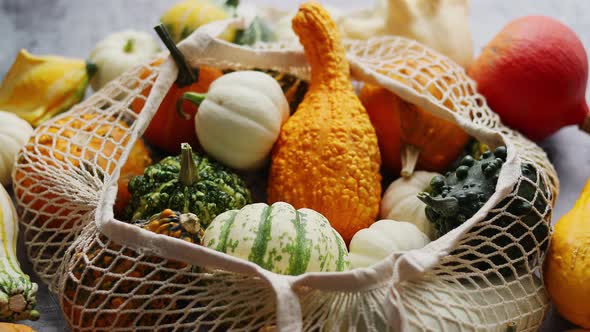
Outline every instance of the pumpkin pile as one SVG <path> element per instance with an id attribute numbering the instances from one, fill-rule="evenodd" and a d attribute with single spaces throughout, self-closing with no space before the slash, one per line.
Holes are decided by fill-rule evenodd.
<path id="1" fill-rule="evenodd" d="M 312 71 L 309 82 L 283 72 L 256 69 L 233 71 L 204 66 L 192 69 L 175 44 L 204 24 L 235 15 L 236 0 L 217 5 L 206 0 L 181 1 L 164 14 L 156 30 L 179 68 L 179 77 L 168 91 L 141 139 L 136 141 L 120 173 L 114 211 L 115 217 L 137 227 L 205 247 L 252 262 L 272 272 L 294 276 L 309 272 L 337 272 L 373 266 L 392 254 L 421 248 L 471 219 L 494 194 L 508 151 L 504 145 L 491 149 L 472 139 L 459 125 L 436 116 L 380 86 L 365 84 L 356 95 L 340 31 L 355 32 L 347 20 L 335 22 L 327 10 L 316 2 L 303 3 L 290 21 Z M 24 204 L 41 212 L 23 223 L 42 231 L 38 237 L 49 245 L 70 241 L 81 228 L 81 220 L 68 217 L 73 212 L 54 191 L 35 185 L 43 179 L 43 169 L 19 168 L 12 173 L 12 162 L 20 149 L 39 149 L 39 163 L 62 170 L 89 172 L 90 163 L 99 167 L 93 176 L 102 180 L 112 173 L 130 139 L 126 121 L 109 117 L 107 125 L 99 112 L 79 116 L 67 114 L 47 124 L 42 122 L 79 102 L 88 83 L 98 90 L 127 69 L 143 61 L 159 67 L 164 60 L 152 60 L 159 48 L 148 34 L 127 31 L 103 39 L 88 61 L 51 57 L 34 57 L 23 50 L 0 88 L 0 107 L 19 116 L 0 111 L 0 141 L 11 139 L 19 144 L 0 151 L 0 181 L 4 186 L 12 180 L 17 184 L 14 195 Z M 187 272 L 174 283 L 190 285 L 193 266 L 125 249 L 102 236 L 85 252 L 89 260 L 77 258 L 72 277 L 65 282 L 61 302 L 65 313 L 77 326 L 107 328 L 135 327 L 174 322 L 180 314 L 161 317 L 148 311 L 140 316 L 118 313 L 118 309 L 182 309 L 187 303 L 170 298 L 145 304 L 129 300 L 131 293 L 147 297 L 155 291 L 172 294 L 179 289 L 155 289 L 150 285 L 166 280 L 168 274 L 152 272 L 159 263 L 166 269 Z M 484 272 L 492 265 L 520 264 L 534 258 L 526 256 L 548 236 L 550 231 L 537 212 L 550 210 L 548 191 L 538 195 L 534 183 L 546 188 L 542 175 L 530 164 L 521 164 L 524 179 L 513 201 L 502 201 L 498 207 L 513 216 L 493 218 L 494 227 L 482 234 L 494 245 L 479 246 L 479 239 L 468 243 L 476 251 L 462 257 Z M 469 70 L 501 113 L 517 126 L 522 119 L 491 82 L 506 66 L 517 77 L 508 60 L 486 53 Z M 563 280 L 588 273 L 565 271 L 559 257 L 568 257 L 574 237 L 560 236 L 552 244 L 546 273 L 549 287 L 554 292 Z M 228 29 L 220 37 L 243 46 L 277 39 L 265 19 L 256 16 L 244 30 Z M 532 128 L 524 133 L 538 140 L 557 130 L 558 125 L 574 123 L 589 131 L 588 109 L 576 89 L 576 101 L 570 103 L 571 119 L 553 122 L 550 128 Z M 448 92 L 428 82 L 437 76 L 450 81 L 437 64 L 407 61 L 419 80 L 436 99 Z M 139 88 L 129 106 L 130 115 L 141 114 L 152 88 Z M 46 80 L 46 89 L 25 105 L 19 102 L 19 96 L 38 80 Z M 586 194 L 559 229 L 570 229 L 578 225 L 570 219 L 588 215 Z M 72 79 L 62 86 L 64 99 L 54 100 L 50 90 L 60 79 L 59 72 L 70 71 Z M 567 317 L 587 326 L 586 311 L 574 309 L 558 296 L 560 307 L 573 312 Z M 48 249 L 39 254 L 43 259 L 59 261 L 65 250 Z M 29 306 L 9 317 L 36 317 L 32 297 Z M 472 60 L 463 47 L 448 51 L 467 64 Z M 29 296 L 37 290 L 25 276 L 18 281 L 30 288 Z M 125 273 L 133 279 L 121 281 L 107 272 Z M 421 40 L 434 39 L 411 30 L 405 33 Z M 498 69 L 482 65 L 488 57 L 497 61 Z M 154 74 L 145 68 L 138 76 L 143 80 Z M 394 79 L 411 86 L 401 71 Z M 90 314 L 78 312 L 81 305 L 97 311 Z M 489 262 L 477 261 L 477 253 L 490 257 Z M 89 134 L 81 138 L 66 126 Z M 383 26 L 376 33 L 397 29 Z M 116 295 L 106 295 L 116 285 Z M 32 126 L 40 128 L 32 137 Z M 101 291 L 91 295 L 87 289 Z"/>

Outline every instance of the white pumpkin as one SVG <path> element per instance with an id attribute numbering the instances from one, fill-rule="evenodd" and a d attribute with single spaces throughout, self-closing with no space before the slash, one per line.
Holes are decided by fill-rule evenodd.
<path id="1" fill-rule="evenodd" d="M 353 237 L 350 243 L 350 251 L 349 255 L 352 268 L 368 267 L 374 265 L 394 252 L 407 251 L 422 248 L 430 242 L 429 238 L 423 233 L 413 224 L 406 222 L 391 220 L 381 220 L 374 223 L 368 228 L 363 229 L 357 232 Z"/>
<path id="2" fill-rule="evenodd" d="M 272 77 L 264 73 L 255 71 L 240 71 L 227 74 L 214 81 L 210 86 L 207 94 L 185 93 L 184 98 L 200 105 L 195 118 L 195 129 L 200 143 L 205 151 L 211 156 L 230 167 L 241 170 L 251 170 L 261 167 L 266 162 L 274 144 L 278 138 L 282 126 L 289 117 L 289 105 L 278 82 Z"/>
<path id="3" fill-rule="evenodd" d="M 401 220 L 413 223 L 421 231 L 428 236 L 431 240 L 435 240 L 435 230 L 432 224 L 427 218 L 425 212 L 426 204 L 417 198 L 417 194 L 426 190 L 429 186 L 432 178 L 440 174 L 431 172 L 421 171 L 415 171 L 412 176 L 399 178 L 389 185 L 382 199 L 380 209 L 380 217 L 383 219 Z"/>
<path id="4" fill-rule="evenodd" d="M 11 183 L 11 175 L 15 158 L 18 153 L 33 133 L 33 129 L 29 123 L 12 113 L 0 111 L 0 184 L 6 186 Z"/>
<path id="5" fill-rule="evenodd" d="M 206 229 L 203 241 L 203 245 L 221 252 L 253 262 L 266 269 L 280 274 L 297 275 L 307 272 L 318 272 L 343 271 L 349 268 L 348 252 L 342 238 L 330 225 L 327 219 L 319 213 L 310 209 L 301 209 L 297 210 L 287 203 L 278 202 L 269 206 L 263 203 L 250 204 L 239 210 L 230 210 L 216 217 Z"/>
<path id="6" fill-rule="evenodd" d="M 88 60 L 96 65 L 98 70 L 92 78 L 90 82 L 93 90 L 97 91 L 109 82 L 116 78 L 129 69 L 152 59 L 160 50 L 158 44 L 150 34 L 144 32 L 129 30 L 114 33 L 98 43 L 92 52 Z"/>

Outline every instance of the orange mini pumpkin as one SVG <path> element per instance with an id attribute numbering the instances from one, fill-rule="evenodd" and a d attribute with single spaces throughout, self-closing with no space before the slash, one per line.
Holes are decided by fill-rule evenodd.
<path id="1" fill-rule="evenodd" d="M 174 83 L 164 98 L 156 113 L 150 123 L 144 134 L 145 140 L 154 146 L 170 154 L 179 154 L 181 144 L 186 142 L 195 147 L 199 146 L 198 139 L 196 135 L 194 117 L 199 107 L 187 101 L 182 100 L 182 109 L 185 115 L 177 113 L 177 101 L 181 98 L 184 93 L 189 92 L 206 93 L 212 82 L 223 74 L 220 70 L 210 67 L 201 66 L 198 70 L 198 80 L 187 86 L 179 86 L 178 83 Z M 136 98 L 131 105 L 132 110 L 136 113 L 140 113 L 145 105 L 145 98 Z M 152 87 L 144 89 L 142 93 L 144 97 L 148 96 Z M 148 70 L 141 74 L 142 79 L 148 77 L 150 73 Z M 153 64 L 156 65 L 161 65 L 162 59 Z"/>
<path id="2" fill-rule="evenodd" d="M 469 139 L 468 135 L 457 125 L 447 120 L 438 117 L 425 110 L 406 102 L 387 89 L 368 84 L 361 89 L 360 98 L 367 110 L 373 125 L 376 129 L 381 150 L 387 170 L 397 172 L 401 169 L 402 176 L 411 176 L 416 167 L 427 171 L 444 172 L 447 168 L 462 152 Z M 423 60 L 418 61 L 409 59 L 405 61 L 398 75 L 391 75 L 391 77 L 419 91 L 422 86 L 428 86 L 427 92 L 436 99 L 441 100 L 444 93 L 438 84 L 428 84 L 435 74 L 441 74 L 443 69 L 438 66 L 426 64 Z M 410 76 L 412 71 L 419 71 L 415 76 L 416 82 L 411 82 L 404 76 Z M 453 104 L 447 99 L 442 104 L 453 111 Z M 450 77 L 442 76 L 439 80 L 446 81 L 449 86 Z M 430 70 L 422 69 L 427 66 Z"/>

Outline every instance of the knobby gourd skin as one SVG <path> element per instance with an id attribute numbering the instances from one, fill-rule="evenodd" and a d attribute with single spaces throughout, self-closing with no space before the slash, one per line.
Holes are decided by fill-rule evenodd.
<path id="1" fill-rule="evenodd" d="M 375 131 L 364 108 L 355 94 L 349 75 L 349 65 L 335 25 L 324 8 L 313 1 L 302 5 L 293 20 L 293 29 L 300 39 L 311 67 L 311 80 L 309 90 L 296 112 L 283 127 L 273 153 L 268 190 L 269 202 L 285 201 L 297 208 L 311 208 L 323 214 L 348 243 L 357 230 L 370 226 L 377 217 L 381 192 L 380 157 Z"/>

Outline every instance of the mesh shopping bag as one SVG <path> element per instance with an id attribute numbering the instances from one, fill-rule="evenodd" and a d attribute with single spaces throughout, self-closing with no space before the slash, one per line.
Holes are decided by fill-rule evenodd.
<path id="1" fill-rule="evenodd" d="M 176 238 L 160 235 L 114 218 L 113 207 L 117 192 L 116 181 L 134 143 L 140 138 L 179 72 L 173 60 L 164 54 L 161 65 L 147 64 L 129 71 L 71 111 L 37 128 L 33 138 L 20 153 L 14 175 L 14 186 L 29 256 L 35 269 L 58 294 L 66 318 L 74 331 L 136 331 L 233 330 L 330 331 L 334 330 L 473 331 L 502 331 L 513 321 L 521 331 L 534 331 L 539 327 L 550 304 L 539 277 L 540 265 L 550 237 L 551 210 L 558 191 L 558 177 L 542 149 L 502 124 L 460 66 L 445 57 L 412 40 L 392 36 L 345 42 L 353 79 L 387 88 L 408 102 L 462 127 L 468 134 L 491 147 L 506 146 L 507 154 L 493 195 L 476 214 L 460 226 L 421 249 L 394 254 L 372 267 L 337 273 L 308 273 L 298 276 L 278 275 L 248 262 Z M 307 81 L 310 71 L 299 45 L 271 44 L 242 47 L 214 38 L 229 25 L 241 21 L 215 22 L 196 31 L 178 46 L 192 66 L 204 65 L 233 70 L 257 68 L 289 73 Z M 526 216 L 513 213 L 512 204 L 524 201 L 533 208 Z M 129 107 L 138 98 L 146 99 L 144 109 L 137 115 Z M 66 146 L 55 152 L 56 141 Z M 140 93 L 151 87 L 149 98 Z M 105 144 L 87 144 L 96 139 Z"/>

